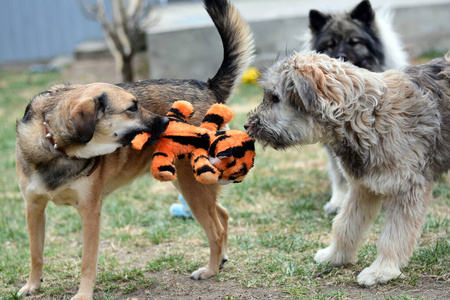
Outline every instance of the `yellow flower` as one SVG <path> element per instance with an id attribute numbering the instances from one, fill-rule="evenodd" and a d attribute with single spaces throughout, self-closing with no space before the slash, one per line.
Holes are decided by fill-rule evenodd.
<path id="1" fill-rule="evenodd" d="M 254 67 L 249 67 L 244 73 L 242 78 L 242 82 L 244 83 L 253 84 L 257 84 L 257 79 L 260 75 L 258 69 Z"/>

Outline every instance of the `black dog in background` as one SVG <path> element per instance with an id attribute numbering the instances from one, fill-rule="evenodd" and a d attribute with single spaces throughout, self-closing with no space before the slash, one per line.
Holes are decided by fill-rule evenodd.
<path id="1" fill-rule="evenodd" d="M 317 10 L 311 10 L 309 14 L 309 24 L 310 30 L 307 34 L 307 49 L 322 53 L 334 58 L 338 58 L 374 72 L 381 72 L 386 70 L 399 68 L 408 64 L 407 55 L 397 34 L 392 30 L 392 12 L 386 9 L 375 12 L 368 0 L 364 0 L 350 11 L 331 14 L 323 13 Z M 330 214 L 338 213 L 348 188 L 347 181 L 340 171 L 332 150 L 326 147 L 328 156 L 328 168 L 330 179 L 332 183 L 332 196 L 330 200 L 324 207 L 325 211 Z"/>

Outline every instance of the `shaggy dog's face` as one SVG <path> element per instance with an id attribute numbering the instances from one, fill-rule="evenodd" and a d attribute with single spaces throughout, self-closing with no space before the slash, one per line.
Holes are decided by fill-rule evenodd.
<path id="1" fill-rule="evenodd" d="M 249 113 L 245 127 L 251 137 L 262 143 L 265 147 L 268 145 L 276 149 L 283 149 L 292 146 L 310 144 L 315 143 L 320 141 L 323 135 L 323 127 L 318 124 L 315 119 L 310 113 L 313 106 L 315 106 L 315 100 L 317 96 L 312 84 L 308 79 L 301 76 L 290 61 L 286 60 L 277 63 L 265 72 L 260 83 L 262 85 L 264 92 L 263 102 L 257 107 L 255 111 Z"/>

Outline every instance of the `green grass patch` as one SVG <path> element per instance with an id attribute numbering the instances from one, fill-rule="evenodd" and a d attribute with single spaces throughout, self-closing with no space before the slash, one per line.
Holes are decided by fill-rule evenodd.
<path id="1" fill-rule="evenodd" d="M 284 292 L 291 299 L 356 299 L 368 290 L 355 290 L 356 275 L 376 257 L 376 242 L 383 224 L 383 214 L 378 218 L 365 243 L 358 253 L 359 263 L 345 268 L 331 268 L 318 265 L 312 260 L 316 251 L 329 244 L 332 219 L 321 209 L 330 197 L 330 186 L 326 170 L 326 153 L 319 144 L 280 152 L 269 148 L 264 150 L 257 144 L 255 166 L 243 182 L 225 187 L 218 201 L 230 212 L 229 261 L 217 277 L 209 283 L 214 286 L 215 282 L 233 281 L 245 291 L 250 288 L 262 288 Z M 170 205 L 177 201 L 178 194 L 171 184 L 162 184 L 145 175 L 130 185 L 115 192 L 104 201 L 96 293 L 97 299 L 119 299 L 158 286 L 158 281 L 148 277 L 156 272 L 173 272 L 188 277 L 190 273 L 207 264 L 209 256 L 207 238 L 195 220 L 171 218 L 169 211 Z M 33 95 L 46 89 L 50 84 L 61 80 L 58 74 L 4 73 L 0 74 L 0 173 L 0 242 L 3 246 L 0 255 L 0 293 L 4 299 L 16 299 L 16 293 L 26 281 L 30 266 L 29 242 L 25 218 L 24 203 L 17 185 L 15 170 L 15 122 L 22 117 L 26 106 Z M 44 299 L 62 298 L 69 299 L 78 288 L 81 268 L 81 221 L 74 208 L 49 205 L 47 211 L 47 227 L 44 270 L 45 280 L 38 297 Z M 403 269 L 406 279 L 399 279 L 391 284 L 398 290 L 418 289 L 421 282 L 432 279 L 434 284 L 449 281 L 449 199 L 450 195 L 449 178 L 443 175 L 436 184 L 430 209 L 423 228 L 423 235 L 408 267 Z M 249 111 L 255 108 L 262 98 L 262 93 L 258 86 L 241 85 L 229 105 L 237 113 L 230 127 L 241 129 Z M 408 294 L 399 294 L 386 299 L 419 299 Z M 224 293 L 224 299 L 235 299 L 230 293 Z M 158 289 L 172 288 L 167 285 Z"/>

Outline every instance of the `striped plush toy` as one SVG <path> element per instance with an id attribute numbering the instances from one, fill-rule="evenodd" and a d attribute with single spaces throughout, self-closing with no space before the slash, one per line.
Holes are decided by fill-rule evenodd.
<path id="1" fill-rule="evenodd" d="M 255 153 L 254 142 L 245 132 L 237 130 L 218 130 L 232 120 L 234 114 L 231 109 L 221 104 L 213 104 L 205 116 L 200 127 L 194 126 L 187 123 L 193 112 L 193 105 L 186 101 L 176 101 L 168 113 L 169 125 L 154 146 L 155 147 L 151 169 L 153 176 L 160 181 L 171 181 L 176 179 L 176 170 L 174 165 L 175 159 L 186 157 L 190 158 L 196 180 L 206 184 L 219 183 L 241 182 L 253 166 Z M 140 150 L 151 136 L 147 133 L 142 133 L 134 138 L 132 145 L 134 149 Z"/>

